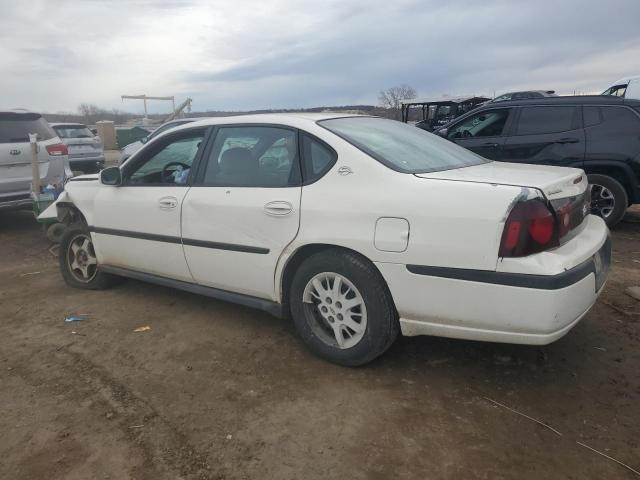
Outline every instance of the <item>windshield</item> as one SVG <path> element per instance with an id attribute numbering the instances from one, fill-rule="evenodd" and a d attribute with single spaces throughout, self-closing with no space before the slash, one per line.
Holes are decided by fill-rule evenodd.
<path id="1" fill-rule="evenodd" d="M 54 129 L 60 138 L 93 138 L 94 136 L 92 132 L 84 125 L 66 125 L 62 126 L 54 126 Z"/>
<path id="2" fill-rule="evenodd" d="M 349 117 L 320 121 L 318 123 L 390 168 L 394 170 L 406 173 L 422 173 L 446 170 L 476 165 L 488 162 L 487 160 L 455 144 L 423 130 L 397 121 L 371 117 Z"/>
<path id="3" fill-rule="evenodd" d="M 616 96 L 623 97 L 625 96 L 627 85 L 626 84 L 624 85 L 618 85 L 611 87 L 603 92 L 602 95 Z"/>

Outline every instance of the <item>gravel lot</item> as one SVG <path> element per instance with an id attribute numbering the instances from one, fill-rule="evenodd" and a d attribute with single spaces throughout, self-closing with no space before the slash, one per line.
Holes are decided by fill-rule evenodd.
<path id="1" fill-rule="evenodd" d="M 88 292 L 65 287 L 59 275 L 57 261 L 29 212 L 0 213 L 0 406 L 0 478 L 5 479 L 327 479 L 451 478 L 460 479 L 630 479 L 639 477 L 620 465 L 576 443 L 580 441 L 640 471 L 640 303 L 622 293 L 627 285 L 640 285 L 640 209 L 635 209 L 614 233 L 613 270 L 603 295 L 588 316 L 563 339 L 544 348 L 426 338 L 400 339 L 385 356 L 367 367 L 347 370 L 318 360 L 304 349 L 289 323 L 253 310 L 131 280 L 107 292 Z M 549 425 L 562 435 L 494 403 L 489 398 Z M 67 314 L 89 314 L 85 322 L 64 323 Z M 136 334 L 133 329 L 146 325 L 152 330 Z"/>

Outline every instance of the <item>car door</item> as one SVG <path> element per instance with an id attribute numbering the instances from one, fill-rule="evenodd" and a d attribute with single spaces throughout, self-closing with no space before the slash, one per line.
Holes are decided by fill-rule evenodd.
<path id="1" fill-rule="evenodd" d="M 188 181 L 192 167 L 201 150 L 206 130 L 201 128 L 178 131 L 150 143 L 132 161 L 122 168 L 122 184 L 118 186 L 101 185 L 95 199 L 93 221 L 90 227 L 94 234 L 94 244 L 99 263 L 186 281 L 193 281 L 185 260 L 180 237 L 180 214 L 183 200 L 189 188 Z"/>
<path id="2" fill-rule="evenodd" d="M 520 107 L 513 131 L 513 135 L 508 137 L 503 147 L 502 160 L 511 162 L 581 167 L 584 159 L 585 149 L 585 135 L 582 127 L 580 107 L 575 105 L 551 105 L 537 106 L 533 105 Z"/>
<path id="3" fill-rule="evenodd" d="M 196 282 L 202 285 L 261 298 L 274 299 L 274 275 L 277 262 L 282 252 L 297 234 L 300 218 L 301 179 L 296 130 L 283 126 L 251 125 L 236 126 L 230 125 L 217 128 L 214 139 L 210 140 L 199 169 L 197 180 L 185 198 L 182 210 L 182 239 L 187 262 Z"/>
<path id="4" fill-rule="evenodd" d="M 493 160 L 501 160 L 502 150 L 502 146 L 505 141 L 505 134 L 509 129 L 512 116 L 513 108 L 494 108 L 482 111 L 467 117 L 450 127 L 447 131 L 446 135 L 448 139 L 474 152 L 483 157 Z"/>

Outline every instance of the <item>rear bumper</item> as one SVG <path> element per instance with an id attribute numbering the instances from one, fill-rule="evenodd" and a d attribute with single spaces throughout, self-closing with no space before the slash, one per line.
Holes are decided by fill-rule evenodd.
<path id="1" fill-rule="evenodd" d="M 611 243 L 604 222 L 596 222 L 591 225 L 594 240 L 599 237 L 598 244 L 593 244 L 588 258 L 555 275 L 524 274 L 519 273 L 409 266 L 399 264 L 379 263 L 377 265 L 388 284 L 399 314 L 402 333 L 407 336 L 432 335 L 463 339 L 538 345 L 551 343 L 566 334 L 593 306 L 607 278 L 610 263 Z"/>
<path id="2" fill-rule="evenodd" d="M 2 197 L 0 195 L 0 209 L 5 210 L 28 208 L 33 207 L 33 201 L 31 198 L 30 192 L 26 194 L 20 194 Z"/>

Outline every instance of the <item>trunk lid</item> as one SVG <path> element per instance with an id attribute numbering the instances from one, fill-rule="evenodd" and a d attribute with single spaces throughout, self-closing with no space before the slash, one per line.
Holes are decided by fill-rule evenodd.
<path id="1" fill-rule="evenodd" d="M 95 157 L 101 155 L 103 152 L 103 147 L 101 143 L 91 138 L 63 138 L 62 140 L 68 147 L 70 160 L 88 157 Z"/>
<path id="2" fill-rule="evenodd" d="M 543 192 L 547 199 L 551 201 L 568 197 L 577 196 L 587 191 L 588 184 L 586 176 L 582 170 L 574 168 L 562 167 L 555 167 L 544 165 L 522 164 L 499 162 L 489 162 L 484 164 L 437 172 L 414 174 L 421 178 L 461 181 L 499 185 L 510 185 L 524 187 L 535 188 Z"/>

